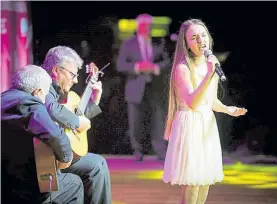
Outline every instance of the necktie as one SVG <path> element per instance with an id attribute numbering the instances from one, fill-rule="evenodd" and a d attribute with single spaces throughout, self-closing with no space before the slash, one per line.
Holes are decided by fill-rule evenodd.
<path id="1" fill-rule="evenodd" d="M 150 61 L 150 57 L 149 53 L 150 55 L 149 50 L 149 42 L 146 38 L 144 41 L 144 48 L 145 56 L 146 60 L 145 58 L 146 61 Z M 151 80 L 152 80 L 150 75 L 148 74 L 145 75 L 146 78 L 145 78 L 147 82 L 151 82 Z"/>
<path id="2" fill-rule="evenodd" d="M 144 42 L 145 47 L 144 45 L 145 49 L 145 53 L 146 59 L 148 62 L 149 58 L 148 45 L 148 41 L 146 39 Z"/>

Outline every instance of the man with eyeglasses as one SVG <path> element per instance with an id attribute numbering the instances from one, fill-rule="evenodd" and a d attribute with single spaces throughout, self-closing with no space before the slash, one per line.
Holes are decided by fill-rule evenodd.
<path id="1" fill-rule="evenodd" d="M 53 120 L 62 126 L 82 132 L 88 130 L 90 127 L 90 119 L 101 113 L 101 110 L 98 105 L 102 94 L 102 84 L 100 81 L 92 85 L 93 91 L 91 95 L 90 101 L 85 111 L 85 116 L 77 116 L 60 103 L 61 98 L 68 93 L 73 85 L 78 83 L 78 70 L 83 66 L 83 61 L 77 53 L 71 48 L 64 46 L 57 46 L 50 49 L 46 55 L 45 59 L 42 66 L 49 74 L 51 77 L 53 82 L 48 95 L 47 96 L 45 105 Z M 96 154 L 89 153 L 77 160 L 78 161 L 73 161 L 70 167 L 69 167 L 62 172 L 76 174 L 82 179 L 84 186 L 84 194 L 85 204 L 111 204 L 111 192 L 110 173 L 105 159 L 101 156 Z"/>

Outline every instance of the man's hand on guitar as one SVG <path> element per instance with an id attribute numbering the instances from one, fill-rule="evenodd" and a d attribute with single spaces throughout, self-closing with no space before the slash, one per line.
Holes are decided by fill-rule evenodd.
<path id="1" fill-rule="evenodd" d="M 100 81 L 98 81 L 99 75 L 99 68 L 95 65 L 96 64 L 92 62 L 88 65 L 87 69 L 89 69 L 86 71 L 90 73 L 90 81 L 92 84 L 92 91 L 93 89 L 91 96 L 91 101 L 92 101 L 97 105 L 99 104 L 102 94 L 102 82 Z"/>
<path id="2" fill-rule="evenodd" d="M 91 99 L 94 103 L 98 105 L 100 101 L 102 94 L 102 83 L 103 82 L 99 81 L 97 82 L 92 85 L 93 91 L 91 95 Z"/>
<path id="3" fill-rule="evenodd" d="M 91 128 L 91 121 L 87 118 L 84 116 L 79 116 L 79 128 L 75 129 L 79 132 L 82 132 L 87 130 Z"/>
<path id="4" fill-rule="evenodd" d="M 93 92 L 98 93 L 98 92 L 102 93 L 102 83 L 103 82 L 99 81 L 97 82 L 92 85 L 93 91 Z"/>
<path id="5" fill-rule="evenodd" d="M 65 163 L 63 162 L 56 161 L 56 165 L 58 169 L 63 169 L 68 168 L 71 164 L 72 162 Z"/>

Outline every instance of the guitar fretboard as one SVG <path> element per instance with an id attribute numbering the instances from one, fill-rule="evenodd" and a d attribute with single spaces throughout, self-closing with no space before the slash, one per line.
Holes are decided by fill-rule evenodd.
<path id="1" fill-rule="evenodd" d="M 91 80 L 89 80 L 86 87 L 84 92 L 81 98 L 80 102 L 78 106 L 78 111 L 82 112 L 80 113 L 83 114 L 84 114 L 92 93 L 92 88 L 93 82 L 92 84 Z"/>

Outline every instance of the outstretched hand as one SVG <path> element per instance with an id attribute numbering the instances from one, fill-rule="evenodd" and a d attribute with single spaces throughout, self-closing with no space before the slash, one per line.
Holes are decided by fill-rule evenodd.
<path id="1" fill-rule="evenodd" d="M 232 116 L 236 117 L 241 116 L 246 114 L 248 110 L 244 108 L 241 108 L 233 106 L 228 106 L 227 109 L 226 113 L 231 116 Z"/>

